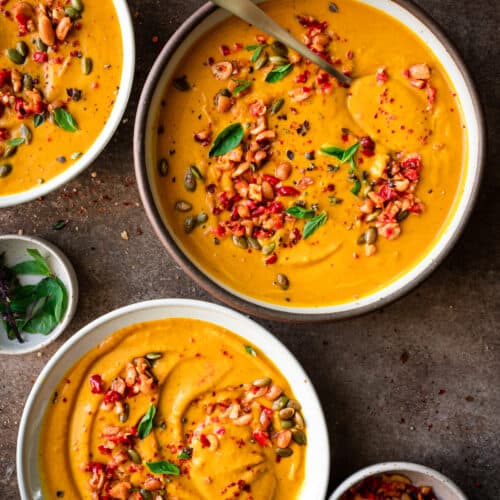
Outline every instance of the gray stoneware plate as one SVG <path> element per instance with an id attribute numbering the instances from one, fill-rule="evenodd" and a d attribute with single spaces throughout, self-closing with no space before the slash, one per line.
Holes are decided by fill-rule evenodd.
<path id="1" fill-rule="evenodd" d="M 289 321 L 323 321 L 350 317 L 379 308 L 404 295 L 425 279 L 443 260 L 457 241 L 469 217 L 476 199 L 480 183 L 485 144 L 485 136 L 482 111 L 474 85 L 459 55 L 437 25 L 415 6 L 404 0 L 361 0 L 367 4 L 382 11 L 403 23 L 425 42 L 443 64 L 459 95 L 468 132 L 467 139 L 468 155 L 465 178 L 455 212 L 449 219 L 448 225 L 434 246 L 421 261 L 402 276 L 382 289 L 361 298 L 337 305 L 305 308 L 273 304 L 257 300 L 225 285 L 205 271 L 185 253 L 181 243 L 170 231 L 166 220 L 159 209 L 160 205 L 153 172 L 157 165 L 156 150 L 157 114 L 164 91 L 179 62 L 195 42 L 214 26 L 228 18 L 229 14 L 210 3 L 205 4 L 186 20 L 170 39 L 161 52 L 150 73 L 142 93 L 135 124 L 134 141 L 134 156 L 136 175 L 141 196 L 146 212 L 161 242 L 186 273 L 215 297 L 245 312 L 270 319 Z"/>

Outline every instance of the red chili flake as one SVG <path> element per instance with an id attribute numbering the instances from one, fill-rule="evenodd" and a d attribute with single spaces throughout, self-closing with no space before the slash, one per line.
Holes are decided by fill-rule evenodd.
<path id="1" fill-rule="evenodd" d="M 111 455 L 112 450 L 110 448 L 106 447 L 103 445 L 98 445 L 98 449 L 100 453 L 107 455 Z"/>
<path id="2" fill-rule="evenodd" d="M 226 45 L 221 45 L 219 48 L 220 51 L 223 56 L 226 56 L 230 54 L 231 52 L 228 46 Z"/>
<path id="3" fill-rule="evenodd" d="M 252 434 L 253 439 L 262 447 L 266 446 L 269 439 L 267 432 L 259 430 L 255 430 Z"/>
<path id="4" fill-rule="evenodd" d="M 100 394 L 104 392 L 104 383 L 102 379 L 101 375 L 97 374 L 93 375 L 89 378 L 90 388 L 91 386 L 91 392 L 95 394 Z"/>
<path id="5" fill-rule="evenodd" d="M 266 259 L 265 258 L 265 263 L 266 265 L 270 265 L 276 263 L 277 259 L 277 256 L 274 252 L 273 254 Z"/>
<path id="6" fill-rule="evenodd" d="M 88 462 L 85 466 L 85 471 L 87 472 L 98 473 L 104 471 L 105 465 L 105 464 L 97 462 Z"/>
<path id="7" fill-rule="evenodd" d="M 278 178 L 272 175 L 268 174 L 263 174 L 262 177 L 262 179 L 268 182 L 273 186 L 276 186 L 280 181 Z"/>
<path id="8" fill-rule="evenodd" d="M 158 43 L 159 39 L 160 38 L 156 35 L 152 37 L 152 42 L 154 43 Z"/>
<path id="9" fill-rule="evenodd" d="M 11 71 L 7 69 L 1 69 L 0 72 L 0 87 L 6 84 L 10 84 L 11 82 Z"/>
<path id="10" fill-rule="evenodd" d="M 106 404 L 110 403 L 114 403 L 122 399 L 122 395 L 116 391 L 112 390 L 109 390 L 105 393 L 104 398 L 104 403 Z"/>
<path id="11" fill-rule="evenodd" d="M 277 214 L 282 213 L 284 209 L 283 204 L 279 201 L 274 201 L 269 204 L 268 209 L 269 213 L 273 214 Z"/>
<path id="12" fill-rule="evenodd" d="M 384 183 L 386 184 L 383 184 L 378 193 L 384 200 L 385 201 L 389 201 L 394 199 L 397 198 L 397 192 L 393 189 L 390 187 L 388 183 Z"/>
<path id="13" fill-rule="evenodd" d="M 319 85 L 327 84 L 330 80 L 330 79 L 329 75 L 325 72 L 321 72 L 317 75 L 316 79 L 316 83 Z"/>
<path id="14" fill-rule="evenodd" d="M 402 71 L 403 76 L 404 76 L 409 79 L 410 75 L 410 73 L 408 69 L 406 69 Z"/>
<path id="15" fill-rule="evenodd" d="M 306 70 L 304 72 L 296 76 L 294 80 L 295 83 L 306 83 L 310 75 L 310 71 Z"/>
<path id="16" fill-rule="evenodd" d="M 354 57 L 354 52 L 351 50 L 349 50 L 346 55 L 346 56 L 348 60 L 352 60 Z"/>
<path id="17" fill-rule="evenodd" d="M 48 54 L 45 52 L 39 51 L 35 51 L 37 52 L 34 52 L 32 57 L 35 62 L 39 63 L 43 63 L 48 61 Z"/>
<path id="18" fill-rule="evenodd" d="M 202 448 L 209 447 L 210 445 L 210 443 L 208 439 L 205 434 L 201 434 L 200 437 L 200 442 L 202 446 Z"/>
<path id="19" fill-rule="evenodd" d="M 236 52 L 242 49 L 243 48 L 243 44 L 238 42 L 236 42 L 235 44 L 234 42 L 233 50 Z"/>
<path id="20" fill-rule="evenodd" d="M 388 80 L 388 76 L 385 67 L 382 67 L 378 69 L 376 73 L 376 81 L 380 83 L 384 83 Z"/>
<path id="21" fill-rule="evenodd" d="M 276 188 L 276 193 L 281 196 L 296 196 L 300 194 L 300 191 L 299 191 L 295 188 L 291 186 L 281 186 Z"/>
<path id="22" fill-rule="evenodd" d="M 6 140 L 10 137 L 10 133 L 8 129 L 4 128 L 0 128 L 0 141 L 4 141 Z M 2 113 L 0 111 L 0 117 Z M 3 111 L 3 108 L 2 109 Z"/>

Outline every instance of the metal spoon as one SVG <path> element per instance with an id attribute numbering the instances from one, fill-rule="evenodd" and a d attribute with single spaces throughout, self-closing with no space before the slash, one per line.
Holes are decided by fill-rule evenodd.
<path id="1" fill-rule="evenodd" d="M 250 0 L 212 0 L 215 4 L 225 9 L 240 18 L 265 32 L 294 50 L 333 76 L 341 83 L 347 85 L 351 85 L 352 79 L 340 72 L 334 67 L 300 42 L 286 30 L 272 19 Z"/>

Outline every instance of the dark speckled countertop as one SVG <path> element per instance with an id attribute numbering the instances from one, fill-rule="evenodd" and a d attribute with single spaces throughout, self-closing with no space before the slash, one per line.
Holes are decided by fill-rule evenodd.
<path id="1" fill-rule="evenodd" d="M 500 499 L 500 170 L 500 72 L 499 7 L 494 0 L 417 0 L 418 4 L 446 30 L 474 74 L 486 113 L 489 139 L 486 172 L 477 206 L 460 242 L 436 272 L 412 293 L 384 309 L 362 317 L 332 324 L 294 326 L 266 321 L 258 321 L 278 336 L 295 354 L 315 383 L 329 423 L 332 452 L 331 489 L 349 474 L 366 465 L 387 460 L 409 460 L 436 468 L 455 480 L 472 500 Z M 79 277 L 81 296 L 77 314 L 64 336 L 42 352 L 19 357 L 0 357 L 0 499 L 18 499 L 15 465 L 15 448 L 18 425 L 25 400 L 36 376 L 60 344 L 90 320 L 110 310 L 136 301 L 161 297 L 185 297 L 213 300 L 184 274 L 157 241 L 142 208 L 134 180 L 132 157 L 132 136 L 135 111 L 142 85 L 160 47 L 188 15 L 202 3 L 192 0 L 130 0 L 139 55 L 134 90 L 122 126 L 96 163 L 67 186 L 42 200 L 0 211 L 0 234 L 23 232 L 39 235 L 58 245 L 73 262 Z M 60 218 L 71 221 L 62 231 L 51 230 L 51 224 Z M 129 235 L 127 242 L 119 236 L 125 229 Z"/>

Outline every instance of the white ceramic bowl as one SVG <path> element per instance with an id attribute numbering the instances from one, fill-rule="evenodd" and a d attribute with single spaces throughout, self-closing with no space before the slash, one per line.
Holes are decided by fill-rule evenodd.
<path id="1" fill-rule="evenodd" d="M 349 477 L 337 487 L 331 496 L 329 500 L 340 500 L 343 494 L 366 478 L 384 473 L 394 473 L 401 474 L 408 477 L 416 486 L 431 486 L 436 496 L 440 500 L 467 500 L 465 494 L 448 478 L 435 470 L 425 466 L 406 462 L 385 462 L 380 464 L 376 464 L 362 469 Z"/>
<path id="2" fill-rule="evenodd" d="M 128 5 L 126 0 L 113 0 L 121 30 L 121 40 L 123 51 L 122 72 L 116 101 L 104 127 L 94 142 L 84 154 L 67 169 L 55 177 L 28 190 L 0 197 L 0 208 L 21 204 L 46 195 L 62 186 L 84 171 L 98 156 L 104 149 L 112 137 L 119 125 L 126 109 L 132 86 L 135 70 L 135 46 L 134 31 Z"/>
<path id="3" fill-rule="evenodd" d="M 271 334 L 252 320 L 227 308 L 205 302 L 181 299 L 163 299 L 133 304 L 114 311 L 96 319 L 73 336 L 60 348 L 45 367 L 36 381 L 26 403 L 20 424 L 17 446 L 17 472 L 20 491 L 22 500 L 42 500 L 38 464 L 38 448 L 40 436 L 40 430 L 45 409 L 53 394 L 54 389 L 69 369 L 89 350 L 113 332 L 124 327 L 135 323 L 171 317 L 193 318 L 210 322 L 231 330 L 245 339 L 269 357 L 280 369 L 290 384 L 297 398 L 302 404 L 304 417 L 308 426 L 308 438 L 305 479 L 300 498 L 304 500 L 325 498 L 329 475 L 329 445 L 327 428 L 320 403 L 310 380 L 298 362 L 288 349 Z"/>
<path id="4" fill-rule="evenodd" d="M 367 312 L 383 306 L 408 292 L 427 277 L 446 256 L 458 239 L 468 219 L 478 192 L 481 175 L 484 152 L 484 128 L 481 107 L 472 81 L 459 55 L 438 27 L 419 8 L 404 0 L 360 0 L 365 3 L 397 19 L 415 33 L 436 55 L 447 71 L 455 87 L 463 109 L 463 117 L 468 132 L 467 141 L 468 156 L 465 179 L 454 214 L 449 219 L 443 234 L 422 260 L 403 275 L 383 288 L 361 298 L 337 305 L 305 308 L 274 304 L 258 300 L 226 285 L 203 269 L 185 253 L 181 241 L 169 230 L 168 223 L 161 209 L 159 194 L 155 183 L 157 126 L 157 113 L 167 85 L 181 60 L 201 37 L 216 25 L 229 17 L 228 13 L 208 2 L 197 11 L 178 29 L 165 46 L 152 69 L 142 93 L 136 118 L 134 138 L 134 159 L 138 184 L 143 204 L 156 233 L 165 247 L 188 274 L 214 296 L 245 312 L 269 318 L 290 321 L 313 321 L 339 319 Z"/>
<path id="5" fill-rule="evenodd" d="M 4 235 L 0 237 L 0 254 L 5 252 L 5 261 L 7 266 L 11 266 L 23 261 L 31 259 L 26 249 L 36 248 L 47 261 L 51 270 L 65 285 L 68 295 L 68 303 L 66 311 L 60 323 L 48 335 L 38 334 L 22 334 L 24 342 L 20 343 L 16 340 L 9 340 L 2 325 L 0 325 L 0 354 L 23 354 L 39 350 L 51 343 L 62 334 L 71 321 L 75 313 L 78 300 L 78 285 L 75 271 L 70 261 L 56 246 L 40 238 L 31 236 Z M 44 276 L 24 275 L 19 277 L 21 285 L 37 284 Z"/>

